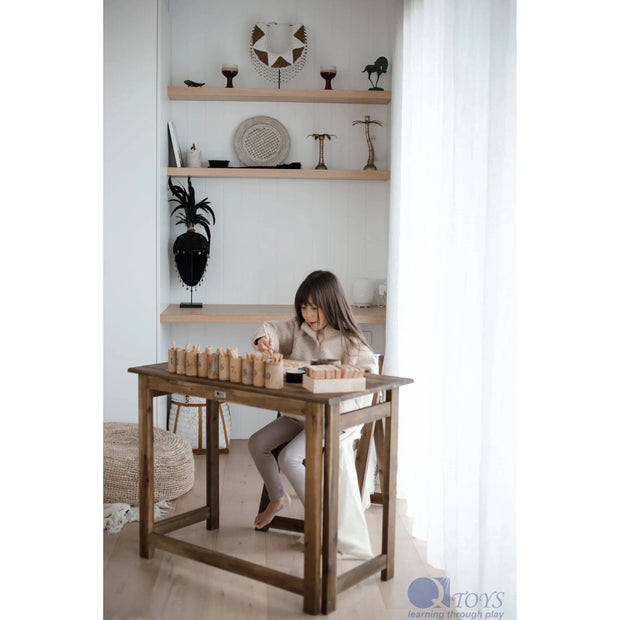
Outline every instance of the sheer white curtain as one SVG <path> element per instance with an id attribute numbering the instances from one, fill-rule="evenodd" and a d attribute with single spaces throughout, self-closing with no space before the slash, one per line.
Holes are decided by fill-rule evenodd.
<path id="1" fill-rule="evenodd" d="M 504 611 L 515 598 L 515 411 L 514 399 L 515 315 L 514 269 L 515 263 L 515 0 L 404 0 L 403 29 L 397 47 L 394 74 L 392 196 L 391 200 L 386 373 L 412 377 L 416 383 L 401 390 L 398 496 L 408 499 L 408 514 L 413 518 L 413 535 L 428 540 L 428 561 L 451 577 L 452 591 L 506 591 Z"/>

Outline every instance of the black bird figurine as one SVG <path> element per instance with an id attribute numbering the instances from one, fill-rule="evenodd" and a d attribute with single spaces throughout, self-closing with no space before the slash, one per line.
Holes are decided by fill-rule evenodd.
<path id="1" fill-rule="evenodd" d="M 366 66 L 362 71 L 368 73 L 368 78 L 372 85 L 372 87 L 368 90 L 374 90 L 383 91 L 384 89 L 377 86 L 380 77 L 382 74 L 387 72 L 388 66 L 388 59 L 382 56 L 376 59 L 374 64 Z M 374 73 L 378 76 L 376 78 L 374 84 L 370 76 Z"/>
<path id="2" fill-rule="evenodd" d="M 198 83 L 191 80 L 185 80 L 184 83 L 189 87 L 200 87 L 204 85 L 204 83 Z"/>

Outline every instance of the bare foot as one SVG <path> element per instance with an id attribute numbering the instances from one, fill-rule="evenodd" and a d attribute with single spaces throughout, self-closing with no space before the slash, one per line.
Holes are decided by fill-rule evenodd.
<path id="1" fill-rule="evenodd" d="M 276 500 L 270 501 L 270 502 L 264 512 L 260 513 L 255 517 L 254 524 L 256 529 L 261 529 L 270 523 L 278 512 L 288 507 L 291 503 L 290 497 L 285 493 L 284 495 Z"/>

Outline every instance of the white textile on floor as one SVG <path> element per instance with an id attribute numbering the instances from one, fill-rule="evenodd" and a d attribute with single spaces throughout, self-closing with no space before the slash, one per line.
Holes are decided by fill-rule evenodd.
<path id="1" fill-rule="evenodd" d="M 139 509 L 138 505 L 132 505 L 124 503 L 104 503 L 103 510 L 103 529 L 112 534 L 119 533 L 125 524 L 139 519 Z M 157 519 L 165 515 L 172 507 L 167 501 L 161 501 L 154 504 L 154 518 Z"/>

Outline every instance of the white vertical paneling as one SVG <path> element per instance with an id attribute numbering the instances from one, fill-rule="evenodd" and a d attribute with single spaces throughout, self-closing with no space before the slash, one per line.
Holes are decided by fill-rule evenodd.
<path id="1" fill-rule="evenodd" d="M 192 181 L 198 197 L 208 196 L 216 213 L 216 224 L 212 229 L 211 257 L 204 280 L 195 293 L 195 299 L 208 303 L 289 303 L 297 285 L 308 272 L 316 268 L 329 268 L 338 274 L 348 290 L 352 278 L 361 276 L 385 278 L 387 238 L 386 221 L 387 183 L 337 182 L 330 181 L 247 179 L 238 180 L 198 179 Z M 189 296 L 173 271 L 171 294 L 175 302 Z M 296 274 L 292 291 L 290 273 Z M 183 231 L 182 227 L 177 225 L 174 236 Z"/>
<path id="2" fill-rule="evenodd" d="M 226 80 L 221 74 L 221 64 L 226 63 L 239 64 L 239 74 L 233 82 L 238 87 L 263 87 L 271 85 L 252 66 L 249 51 L 249 40 L 252 27 L 257 22 L 301 23 L 306 26 L 309 38 L 308 52 L 305 65 L 297 76 L 282 87 L 301 88 L 321 88 L 325 84 L 319 73 L 321 64 L 335 64 L 339 71 L 332 86 L 341 89 L 365 89 L 371 86 L 362 68 L 374 62 L 378 56 L 385 56 L 392 61 L 395 27 L 401 4 L 399 0 L 341 0 L 337 2 L 325 0 L 301 1 L 235 0 L 233 4 L 220 1 L 192 0 L 170 0 L 173 45 L 171 60 L 174 85 L 183 85 L 183 80 L 190 79 L 212 86 L 225 86 Z M 391 70 L 380 78 L 379 85 L 388 91 L 391 87 Z"/>

